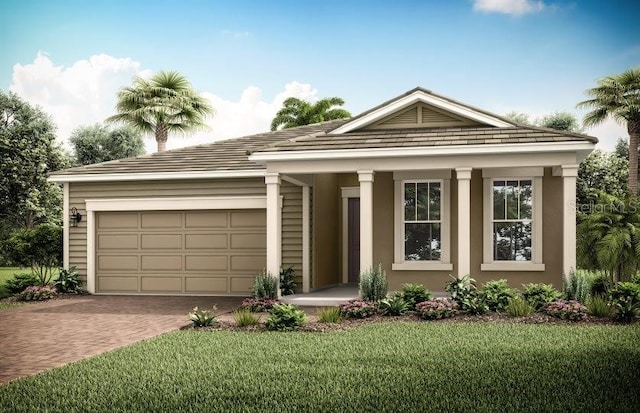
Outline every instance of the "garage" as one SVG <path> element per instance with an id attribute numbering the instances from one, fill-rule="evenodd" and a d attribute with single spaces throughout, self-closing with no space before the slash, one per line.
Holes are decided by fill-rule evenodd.
<path id="1" fill-rule="evenodd" d="M 137 294 L 168 294 L 247 295 L 251 290 L 254 275 L 266 267 L 266 215 L 264 209 L 217 209 L 213 210 L 111 211 L 95 211 L 95 267 L 96 293 Z"/>

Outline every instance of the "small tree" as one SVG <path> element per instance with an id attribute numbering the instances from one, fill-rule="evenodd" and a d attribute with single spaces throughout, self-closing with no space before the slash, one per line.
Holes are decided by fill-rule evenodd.
<path id="1" fill-rule="evenodd" d="M 17 231 L 4 242 L 4 249 L 11 261 L 20 266 L 30 267 L 32 272 L 38 279 L 39 284 L 43 286 L 49 284 L 52 278 L 54 270 L 62 264 L 62 230 L 59 226 L 50 224 L 41 224 L 32 229 L 25 229 Z"/>
<path id="2" fill-rule="evenodd" d="M 87 165 L 142 155 L 145 151 L 144 143 L 140 132 L 128 126 L 113 128 L 109 128 L 99 124 L 80 127 L 73 131 L 70 140 L 73 150 L 75 158 L 75 162 L 79 165 Z"/>

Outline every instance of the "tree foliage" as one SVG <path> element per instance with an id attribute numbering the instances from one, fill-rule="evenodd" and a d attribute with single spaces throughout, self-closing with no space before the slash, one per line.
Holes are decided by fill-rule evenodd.
<path id="1" fill-rule="evenodd" d="M 578 171 L 576 199 L 578 206 L 578 211 L 586 214 L 590 213 L 593 206 L 596 202 L 601 191 L 608 193 L 616 197 L 623 197 L 627 191 L 626 178 L 628 175 L 628 161 L 616 155 L 615 153 L 607 152 L 596 149 L 590 153 L 588 157 L 580 163 Z"/>
<path id="2" fill-rule="evenodd" d="M 49 222 L 61 222 L 62 193 L 59 185 L 47 182 L 47 174 L 68 166 L 68 160 L 55 141 L 55 128 L 50 118 L 40 108 L 32 106 L 13 93 L 0 91 L 0 229 L 4 235 L 17 228 L 31 228 L 38 223 Z"/>
<path id="3" fill-rule="evenodd" d="M 165 150 L 169 132 L 186 134 L 206 127 L 205 121 L 207 117 L 214 114 L 214 110 L 207 99 L 198 94 L 192 87 L 187 78 L 175 71 L 160 71 L 148 80 L 138 76 L 134 77 L 132 86 L 121 88 L 118 93 L 117 114 L 108 118 L 108 122 L 122 123 L 130 126 L 143 133 L 154 134 L 157 144 L 158 152 Z"/>
<path id="4" fill-rule="evenodd" d="M 528 114 L 521 112 L 513 111 L 506 114 L 504 116 L 517 124 L 527 126 L 535 126 L 576 133 L 581 133 L 582 129 L 576 116 L 572 113 L 560 111 L 532 120 Z"/>
<path id="5" fill-rule="evenodd" d="M 80 127 L 73 131 L 70 140 L 72 146 L 76 164 L 79 165 L 86 165 L 137 156 L 141 155 L 145 153 L 144 143 L 142 138 L 140 132 L 129 126 L 125 126 L 111 129 L 103 125 L 97 124 L 93 125 Z"/>
<path id="6" fill-rule="evenodd" d="M 51 224 L 41 224 L 32 229 L 24 229 L 17 231 L 3 243 L 3 248 L 9 259 L 17 265 L 30 267 L 33 273 L 38 279 L 40 285 L 46 285 L 51 281 L 55 268 L 61 265 L 63 252 L 62 230 L 60 226 Z"/>
<path id="7" fill-rule="evenodd" d="M 340 106 L 344 106 L 344 100 L 337 97 L 326 98 L 312 103 L 292 97 L 285 100 L 282 108 L 278 111 L 271 124 L 271 130 L 274 131 L 280 128 L 289 128 L 307 125 L 335 119 L 350 118 L 351 114 Z"/>

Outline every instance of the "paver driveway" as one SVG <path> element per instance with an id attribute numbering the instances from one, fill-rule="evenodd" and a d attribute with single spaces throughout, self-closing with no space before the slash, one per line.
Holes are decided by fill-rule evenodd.
<path id="1" fill-rule="evenodd" d="M 0 311 L 0 384 L 56 367 L 180 328 L 188 323 L 186 314 L 195 306 L 210 308 L 214 303 L 218 308 L 218 314 L 229 312 L 240 304 L 242 298 L 232 297 L 178 297 L 156 296 L 83 296 L 25 305 L 21 307 Z"/>

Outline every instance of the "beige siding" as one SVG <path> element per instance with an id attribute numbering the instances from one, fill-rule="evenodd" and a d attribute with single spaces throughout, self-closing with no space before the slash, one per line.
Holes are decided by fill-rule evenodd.
<path id="1" fill-rule="evenodd" d="M 313 192 L 313 267 L 312 288 L 316 289 L 340 283 L 341 279 L 339 263 L 339 245 L 340 235 L 339 230 L 340 198 L 337 174 L 322 174 L 316 176 Z"/>
<path id="2" fill-rule="evenodd" d="M 363 129 L 366 130 L 410 128 L 456 127 L 467 126 L 479 126 L 479 123 L 450 113 L 425 104 L 415 104 L 410 107 L 392 114 L 378 122 Z"/>

